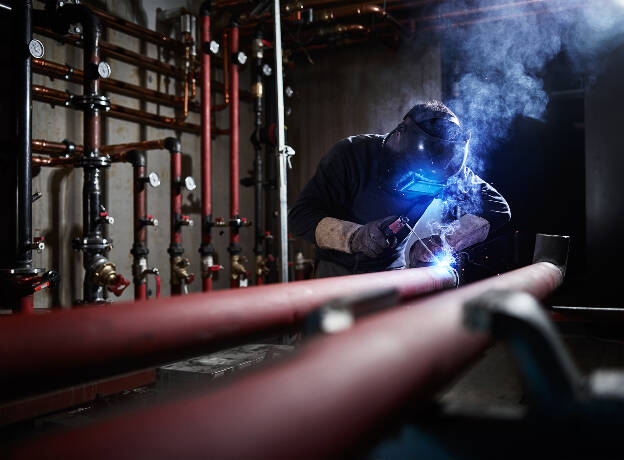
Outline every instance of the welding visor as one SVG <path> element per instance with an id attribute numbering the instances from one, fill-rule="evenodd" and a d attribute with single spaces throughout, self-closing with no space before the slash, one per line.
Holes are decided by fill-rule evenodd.
<path id="1" fill-rule="evenodd" d="M 449 124 L 455 132 L 447 132 L 441 137 L 434 136 L 425 131 L 419 124 L 413 123 L 409 125 L 402 123 L 387 135 L 383 142 L 383 156 L 379 173 L 379 181 L 382 188 L 387 191 L 407 198 L 425 195 L 434 196 L 440 192 L 449 178 L 461 170 L 465 163 L 471 133 L 464 131 L 459 125 Z M 397 136 L 398 142 L 387 142 L 393 136 Z"/>

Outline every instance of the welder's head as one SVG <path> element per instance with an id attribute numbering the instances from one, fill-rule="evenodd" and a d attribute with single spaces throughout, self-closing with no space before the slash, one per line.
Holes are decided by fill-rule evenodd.
<path id="1" fill-rule="evenodd" d="M 434 196 L 440 192 L 448 179 L 461 170 L 465 163 L 471 134 L 464 130 L 458 118 L 450 109 L 440 102 L 434 101 L 414 106 L 405 116 L 400 124 L 384 138 L 379 175 L 380 184 L 386 191 L 407 197 L 427 195 Z"/>

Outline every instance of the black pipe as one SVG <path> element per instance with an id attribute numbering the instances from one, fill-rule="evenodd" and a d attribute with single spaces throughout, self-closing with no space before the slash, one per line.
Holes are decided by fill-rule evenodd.
<path id="1" fill-rule="evenodd" d="M 16 118 L 16 144 L 18 188 L 17 193 L 17 235 L 15 261 L 15 267 L 29 269 L 32 265 L 32 252 L 31 248 L 32 238 L 32 155 L 31 147 L 32 141 L 32 88 L 31 57 L 29 51 L 29 45 L 32 39 L 32 0 L 26 0 L 22 2 L 15 2 L 13 9 L 14 19 L 18 26 L 18 30 L 16 31 L 13 69 L 15 73 L 14 85 L 17 97 Z"/>
<path id="2" fill-rule="evenodd" d="M 99 44 L 102 32 L 100 21 L 90 8 L 84 5 L 67 4 L 52 12 L 51 26 L 55 32 L 67 33 L 71 24 L 80 23 L 83 29 L 83 68 L 84 76 L 82 96 L 77 96 L 72 99 L 73 106 L 84 112 L 84 153 L 79 162 L 84 171 L 83 192 L 83 238 L 75 244 L 75 248 L 83 250 L 83 262 L 85 271 L 83 300 L 88 303 L 105 301 L 105 285 L 116 278 L 115 266 L 109 262 L 105 255 L 112 246 L 112 242 L 104 236 L 103 224 L 109 220 L 104 205 L 102 181 L 105 169 L 111 166 L 109 155 L 101 155 L 99 150 L 101 142 L 101 111 L 108 109 L 110 105 L 109 99 L 101 95 L 99 77 L 100 53 Z"/>
<path id="3" fill-rule="evenodd" d="M 277 188 L 277 180 L 276 133 L 275 80 L 272 78 L 268 78 L 265 83 L 264 87 L 265 91 L 265 127 L 263 131 L 263 140 L 265 143 L 265 180 L 264 184 L 265 200 L 265 229 L 270 236 L 265 242 L 265 253 L 268 261 L 272 261 L 277 259 L 274 253 L 276 249 L 275 240 L 276 235 L 279 235 L 279 218 Z M 275 283 L 279 282 L 279 274 L 275 263 L 270 263 L 268 266 L 269 271 L 266 277 L 266 283 Z"/>
<path id="4" fill-rule="evenodd" d="M 254 44 L 254 60 L 253 77 L 254 83 L 252 89 L 252 93 L 254 97 L 254 124 L 255 128 L 251 137 L 251 141 L 255 152 L 254 165 L 254 205 L 255 213 L 254 224 L 255 238 L 254 253 L 256 256 L 257 271 L 256 276 L 258 283 L 261 283 L 263 278 L 266 264 L 265 259 L 265 234 L 263 208 L 263 198 L 264 170 L 261 138 L 261 133 L 263 122 L 263 75 L 262 71 L 263 61 L 263 34 L 261 28 L 257 28 Z"/>

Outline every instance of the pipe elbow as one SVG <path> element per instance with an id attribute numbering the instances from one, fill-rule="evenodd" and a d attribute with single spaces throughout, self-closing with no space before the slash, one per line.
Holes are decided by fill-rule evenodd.
<path id="1" fill-rule="evenodd" d="M 202 2 L 199 12 L 200 12 L 200 17 L 210 16 L 211 12 L 211 1 L 209 0 L 205 0 L 207 1 Z"/>
<path id="2" fill-rule="evenodd" d="M 164 147 L 172 154 L 181 152 L 181 145 L 180 141 L 176 138 L 172 137 L 167 137 L 164 141 Z"/>

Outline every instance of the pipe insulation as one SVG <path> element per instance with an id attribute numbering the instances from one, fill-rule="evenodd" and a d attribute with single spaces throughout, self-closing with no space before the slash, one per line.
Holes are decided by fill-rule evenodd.
<path id="1" fill-rule="evenodd" d="M 155 365 L 170 362 L 272 334 L 286 332 L 298 327 L 306 314 L 329 300 L 351 293 L 380 289 L 397 289 L 401 298 L 405 299 L 457 285 L 456 274 L 448 270 L 430 267 L 298 282 L 286 285 L 276 284 L 233 290 L 214 291 L 209 293 L 116 304 L 112 307 L 95 307 L 57 311 L 22 319 L 17 315 L 4 318 L 0 322 L 0 393 L 5 400 Z M 34 336 L 37 340 L 23 340 Z"/>
<path id="2" fill-rule="evenodd" d="M 559 286 L 564 276 L 560 268 L 548 262 L 539 262 L 527 267 L 452 291 L 405 303 L 403 308 L 397 308 L 364 318 L 349 329 L 313 340 L 290 358 L 241 378 L 213 392 L 193 395 L 140 410 L 32 442 L 16 452 L 13 458 L 33 458 L 43 454 L 52 458 L 118 458 L 122 457 L 167 458 L 193 458 L 207 454 L 218 459 L 340 458 L 346 450 L 364 439 L 370 430 L 383 425 L 389 415 L 408 400 L 412 403 L 429 398 L 436 389 L 447 383 L 478 358 L 492 340 L 488 335 L 467 331 L 462 322 L 464 303 L 487 291 L 499 289 L 519 290 L 543 298 Z"/>

